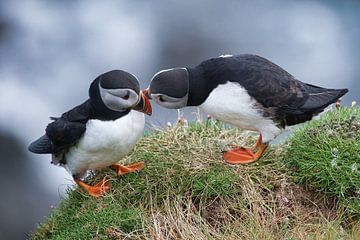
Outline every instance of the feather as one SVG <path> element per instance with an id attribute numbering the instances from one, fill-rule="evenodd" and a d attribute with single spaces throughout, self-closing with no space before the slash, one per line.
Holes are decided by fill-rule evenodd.
<path id="1" fill-rule="evenodd" d="M 346 89 L 320 89 L 323 91 L 316 91 L 316 92 L 312 89 L 308 89 L 309 95 L 308 99 L 306 101 L 302 107 L 301 105 L 301 109 L 306 110 L 315 110 L 321 109 L 329 105 L 330 104 L 334 103 L 341 97 L 349 91 Z"/>
<path id="2" fill-rule="evenodd" d="M 30 144 L 28 148 L 28 150 L 34 153 L 41 154 L 47 154 L 52 153 L 53 147 L 53 145 L 50 139 L 45 135 L 44 135 L 38 139 Z"/>

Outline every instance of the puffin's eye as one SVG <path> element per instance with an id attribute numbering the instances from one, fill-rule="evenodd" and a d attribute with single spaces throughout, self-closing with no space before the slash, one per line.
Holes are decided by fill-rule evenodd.
<path id="1" fill-rule="evenodd" d="M 164 102 L 166 100 L 164 100 L 162 95 L 160 95 L 158 99 L 159 99 L 160 102 Z"/>
<path id="2" fill-rule="evenodd" d="M 126 95 L 122 97 L 122 99 L 126 100 L 130 99 L 129 98 L 130 93 L 128 91 Z"/>

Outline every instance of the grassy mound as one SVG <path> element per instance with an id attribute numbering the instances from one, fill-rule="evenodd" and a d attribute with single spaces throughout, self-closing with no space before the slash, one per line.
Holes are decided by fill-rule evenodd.
<path id="1" fill-rule="evenodd" d="M 358 218 L 360 217 L 360 108 L 341 108 L 340 110 L 331 112 L 322 117 L 321 121 L 312 121 L 303 128 L 295 132 L 287 149 L 285 161 L 292 170 L 291 174 L 293 175 L 296 182 L 303 184 L 308 188 L 325 193 L 330 197 L 335 197 L 346 208 L 347 212 Z"/>
<path id="2" fill-rule="evenodd" d="M 129 174 L 119 178 L 112 170 L 101 171 L 87 180 L 92 184 L 107 175 L 112 185 L 111 193 L 98 200 L 90 197 L 79 189 L 69 191 L 69 195 L 44 223 L 39 226 L 31 239 L 273 239 L 277 238 L 282 239 L 334 238 L 353 239 L 360 234 L 360 226 L 353 221 L 350 227 L 344 224 L 344 209 L 334 207 L 332 199 L 311 189 L 307 190 L 292 181 L 293 177 L 282 159 L 290 165 L 290 157 L 286 158 L 283 148 L 269 149 L 261 160 L 253 164 L 242 166 L 233 166 L 226 164 L 222 159 L 222 151 L 226 150 L 231 144 L 250 145 L 254 142 L 256 137 L 212 121 L 192 123 L 188 126 L 178 125 L 173 128 L 155 132 L 143 138 L 125 161 L 129 162 L 146 161 L 146 168 L 137 174 Z M 293 176 L 302 176 L 300 172 Z M 295 177 L 298 183 L 300 178 Z"/>

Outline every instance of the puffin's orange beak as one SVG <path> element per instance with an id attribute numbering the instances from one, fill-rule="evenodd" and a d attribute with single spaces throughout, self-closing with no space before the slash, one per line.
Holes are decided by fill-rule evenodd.
<path id="1" fill-rule="evenodd" d="M 149 88 L 145 88 L 147 89 L 142 90 L 142 94 L 143 92 L 144 94 L 148 99 L 152 99 L 150 95 L 150 91 Z"/>
<path id="2" fill-rule="evenodd" d="M 138 103 L 133 109 L 144 113 L 148 115 L 151 115 L 152 113 L 152 108 L 149 100 L 145 94 L 141 91 L 140 92 L 140 101 Z"/>
<path id="3" fill-rule="evenodd" d="M 143 98 L 144 104 L 143 108 L 140 111 L 150 116 L 152 115 L 152 108 L 150 102 L 148 98 L 144 92 L 141 92 L 141 97 Z"/>

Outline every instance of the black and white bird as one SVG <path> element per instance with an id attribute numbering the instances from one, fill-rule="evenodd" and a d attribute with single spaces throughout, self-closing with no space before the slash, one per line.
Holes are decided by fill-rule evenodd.
<path id="1" fill-rule="evenodd" d="M 31 152 L 39 154 L 52 154 L 52 163 L 63 166 L 71 173 L 77 184 L 87 190 L 90 195 L 97 197 L 101 196 L 109 191 L 110 186 L 108 182 L 105 178 L 100 182 L 93 186 L 89 186 L 81 180 L 87 170 L 95 170 L 111 166 L 120 175 L 142 169 L 145 166 L 143 162 L 125 166 L 117 164 L 119 160 L 127 155 L 142 135 L 145 123 L 145 114 L 151 115 L 152 111 L 150 103 L 146 96 L 140 91 L 139 82 L 135 76 L 127 72 L 119 70 L 113 70 L 97 77 L 91 84 L 89 90 L 89 99 L 69 111 L 63 113 L 61 117 L 57 118 L 50 118 L 53 120 L 46 128 L 46 133 L 37 140 L 30 144 L 29 149 Z"/>
<path id="2" fill-rule="evenodd" d="M 268 142 L 276 137 L 287 126 L 298 124 L 312 119 L 312 117 L 323 111 L 329 105 L 334 103 L 348 91 L 347 89 L 328 89 L 304 83 L 295 78 L 279 66 L 262 57 L 254 55 L 243 54 L 234 56 L 226 55 L 204 61 L 195 67 L 175 68 L 161 71 L 155 74 L 148 89 L 142 91 L 160 105 L 166 108 L 181 108 L 187 106 L 198 106 L 210 115 L 218 119 L 244 129 L 260 132 L 260 136 L 252 149 L 238 147 L 229 151 L 224 154 L 224 159 L 231 164 L 250 163 L 258 160 L 268 146 Z M 254 153 L 257 148 L 258 152 Z"/>

